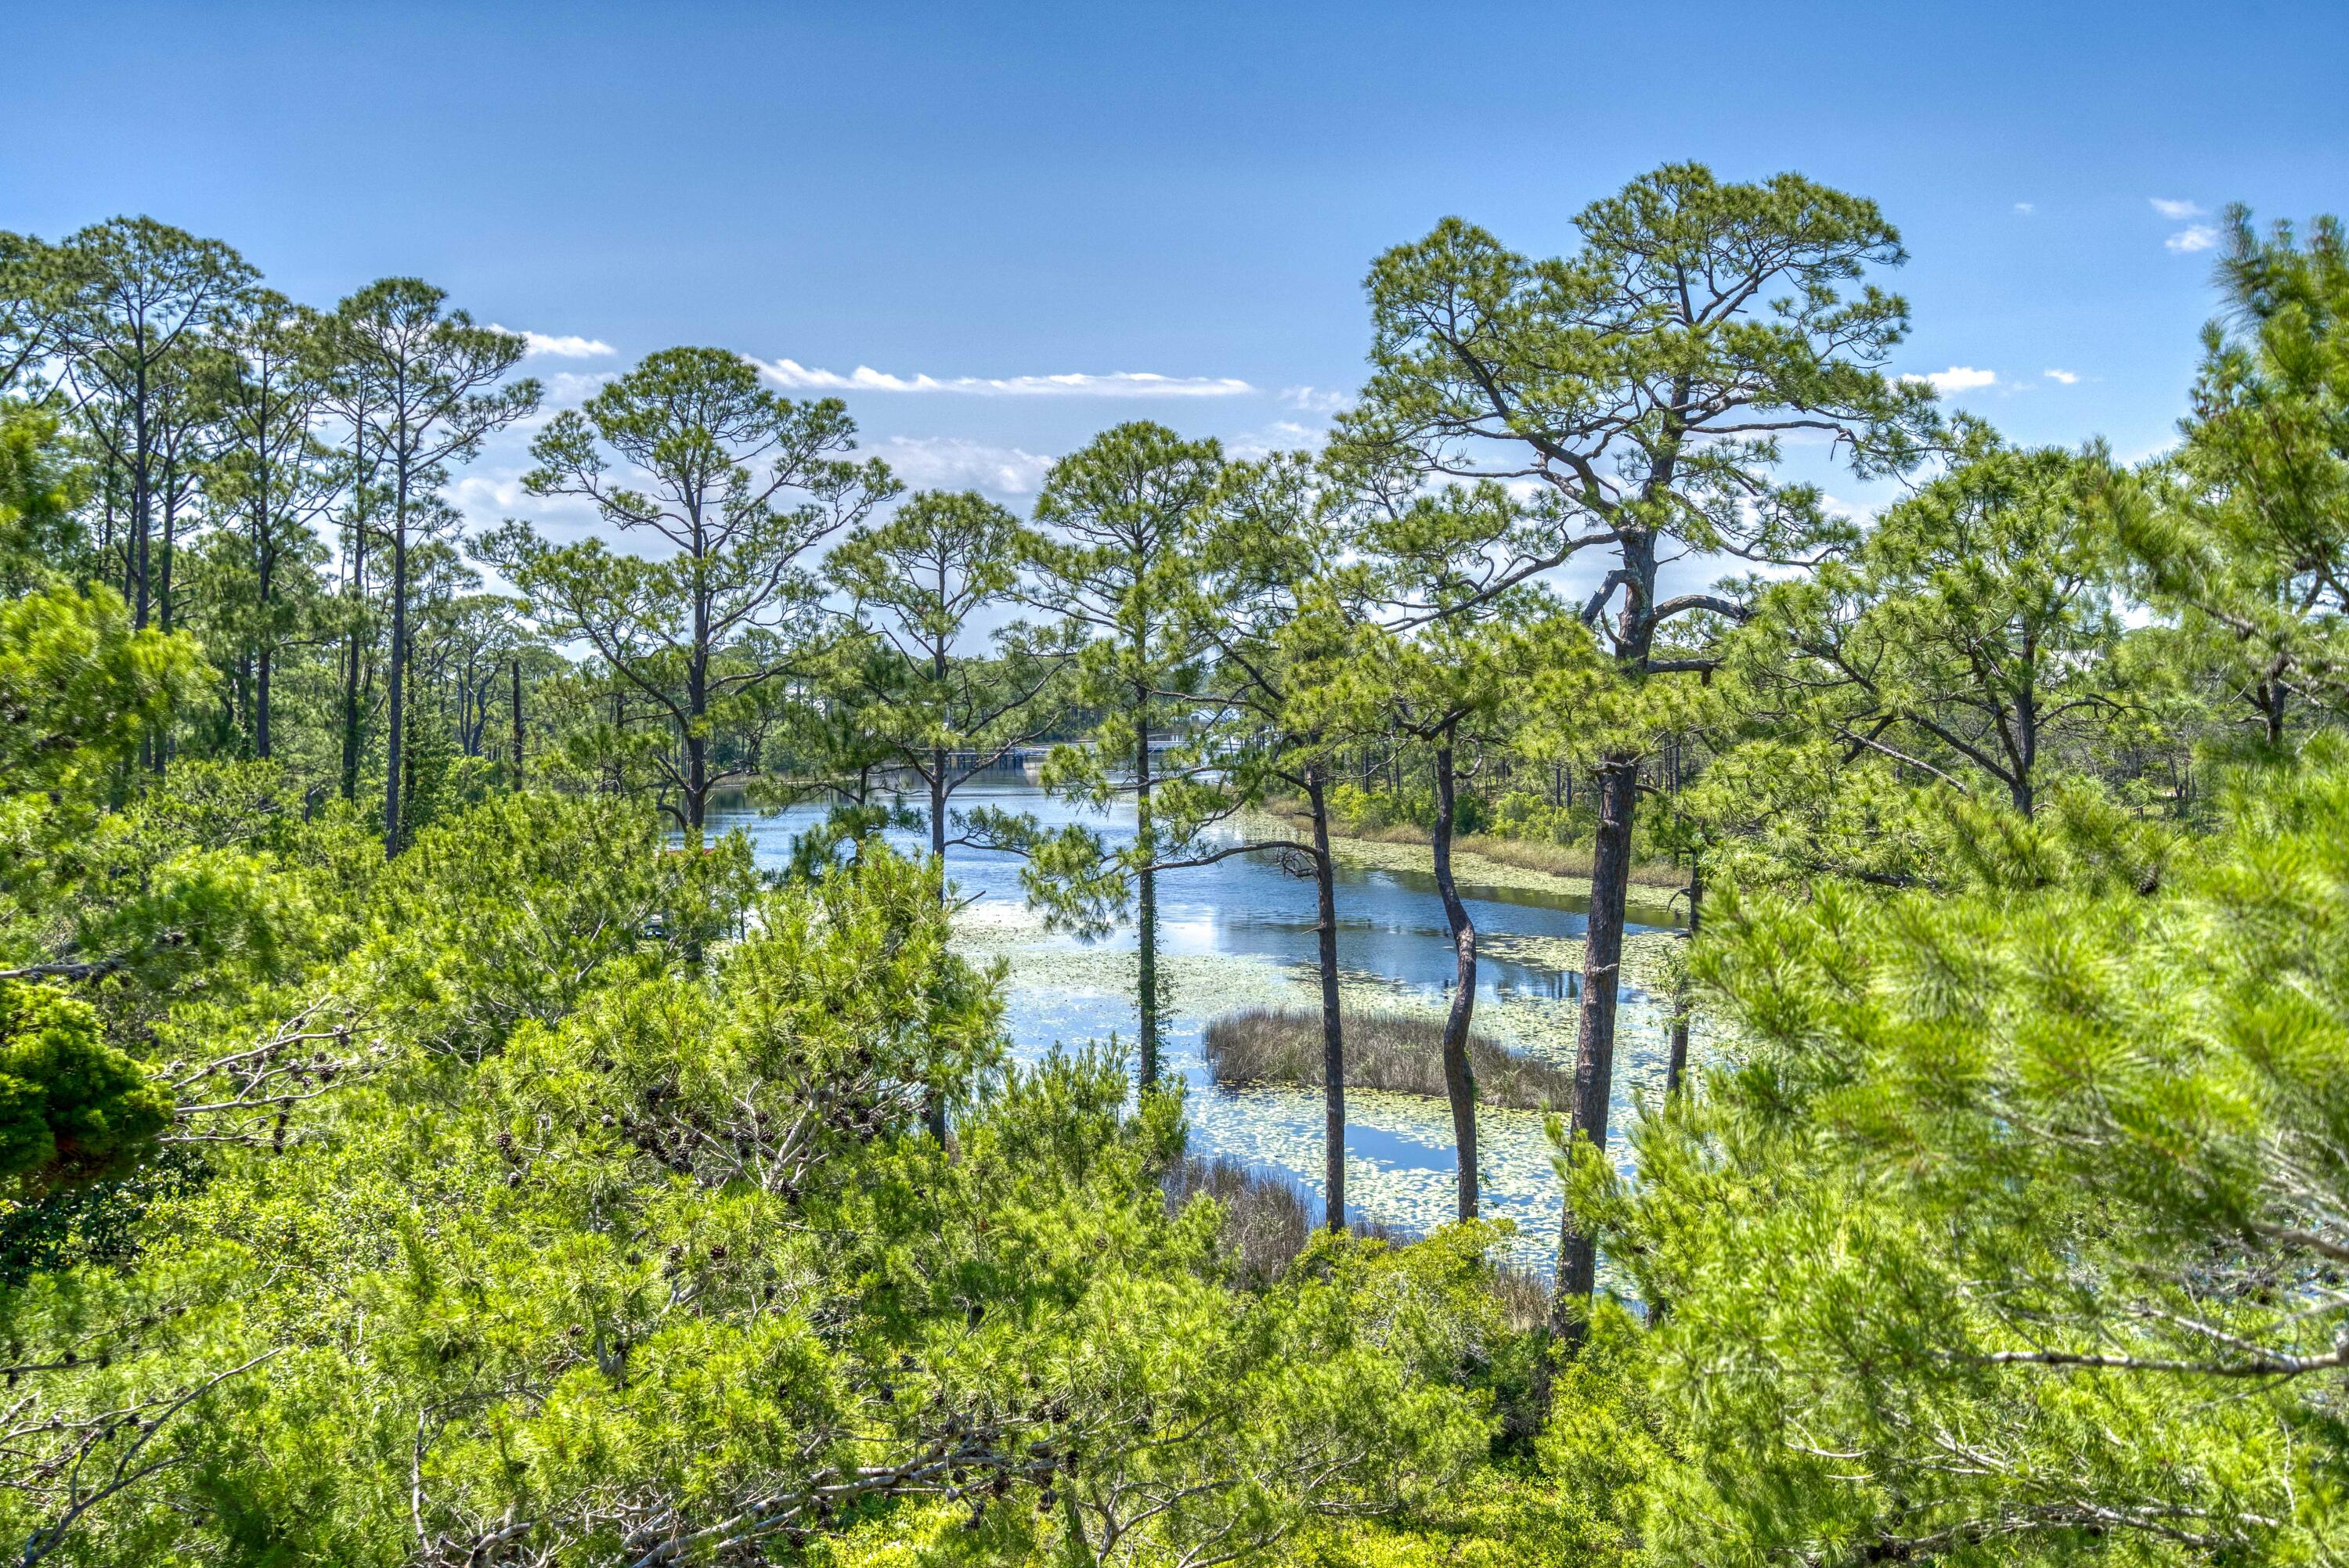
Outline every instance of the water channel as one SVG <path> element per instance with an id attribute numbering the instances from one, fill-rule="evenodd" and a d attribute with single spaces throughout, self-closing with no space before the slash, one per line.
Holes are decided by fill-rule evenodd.
<path id="1" fill-rule="evenodd" d="M 1323 1164 L 1319 1088 L 1215 1086 L 1201 1050 L 1201 1033 L 1213 1016 L 1248 1005 L 1318 1008 L 1312 883 L 1268 851 L 1160 876 L 1164 1070 L 1185 1078 L 1193 1152 L 1229 1158 L 1291 1182 L 1318 1212 Z M 958 944 L 975 961 L 1005 960 L 1009 969 L 1007 1022 L 1017 1057 L 1034 1061 L 1058 1044 L 1134 1037 L 1134 940 L 1130 927 L 1092 943 L 1050 930 L 1026 904 L 1016 857 L 995 851 L 951 850 L 947 868 L 959 901 Z M 1586 903 L 1576 897 L 1462 877 L 1462 892 L 1481 935 L 1476 1028 L 1519 1050 L 1572 1067 Z M 1454 965 L 1432 876 L 1422 872 L 1340 864 L 1337 897 L 1347 1006 L 1441 1016 Z M 1351 1214 L 1423 1233 L 1452 1218 L 1455 1166 L 1448 1111 L 1442 1099 L 1349 1089 L 1348 1192 Z M 1520 1267 L 1549 1271 L 1563 1202 L 1540 1112 L 1485 1108 L 1479 1114 L 1485 1213 L 1516 1226 L 1507 1254 Z M 1609 1142 L 1619 1163 L 1635 1095 L 1661 1092 L 1666 1015 L 1664 999 L 1627 981 L 1623 993 Z M 1112 840 L 1133 831 L 1130 802 L 1102 817 L 1050 799 L 1033 787 L 1009 783 L 958 795 L 957 803 L 1032 811 L 1048 825 L 1081 819 Z M 821 807 L 713 813 L 712 828 L 745 831 L 762 867 L 786 864 L 792 838 L 821 820 Z M 1669 941 L 1666 912 L 1634 908 L 1630 947 L 1651 953 Z M 907 832 L 892 840 L 910 854 L 926 850 L 926 837 Z"/>

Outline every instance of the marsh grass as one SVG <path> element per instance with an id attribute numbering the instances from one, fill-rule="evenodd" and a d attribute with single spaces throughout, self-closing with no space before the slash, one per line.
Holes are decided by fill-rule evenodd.
<path id="1" fill-rule="evenodd" d="M 1179 1209 L 1196 1194 L 1211 1195 L 1225 1205 L 1224 1242 L 1235 1257 L 1239 1282 L 1256 1289 L 1271 1284 L 1303 1250 L 1314 1227 L 1308 1199 L 1295 1185 L 1281 1177 L 1262 1173 L 1229 1158 L 1187 1156 L 1163 1173 L 1160 1181 L 1171 1209 Z M 1349 1227 L 1356 1235 L 1394 1243 L 1408 1241 L 1408 1234 L 1381 1222 L 1357 1220 Z"/>
<path id="2" fill-rule="evenodd" d="M 1323 1082 L 1321 1023 L 1318 1010 L 1254 1006 L 1226 1014 L 1207 1024 L 1203 1050 L 1218 1084 L 1267 1083 L 1316 1088 Z M 1348 1087 L 1442 1098 L 1445 1093 L 1441 1056 L 1443 1026 L 1440 1020 L 1392 1014 L 1347 1012 L 1343 1016 Z M 1467 1048 L 1480 1104 L 1519 1109 L 1563 1109 L 1572 1102 L 1572 1072 L 1505 1047 L 1490 1037 L 1472 1032 Z"/>
<path id="3" fill-rule="evenodd" d="M 1247 1288 L 1263 1289 L 1277 1282 L 1304 1249 L 1313 1230 L 1309 1204 L 1303 1193 L 1286 1179 L 1255 1171 L 1230 1158 L 1187 1156 L 1169 1167 L 1159 1179 L 1170 1210 L 1179 1210 L 1196 1194 L 1214 1195 L 1226 1208 L 1223 1238 L 1234 1259 L 1237 1282 Z M 1505 1264 L 1495 1269 L 1489 1284 L 1500 1305 L 1503 1319 L 1513 1332 L 1525 1333 L 1546 1323 L 1551 1289 L 1547 1281 L 1528 1271 Z M 1349 1228 L 1356 1235 L 1403 1247 L 1417 1239 L 1414 1233 L 1378 1221 L 1355 1220 Z"/>

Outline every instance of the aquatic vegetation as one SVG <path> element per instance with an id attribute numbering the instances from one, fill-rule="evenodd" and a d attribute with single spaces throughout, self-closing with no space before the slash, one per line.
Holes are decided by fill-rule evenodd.
<path id="1" fill-rule="evenodd" d="M 1318 1010 L 1256 1006 L 1221 1016 L 1206 1026 L 1204 1049 L 1218 1083 L 1278 1083 L 1313 1087 L 1323 1082 L 1323 1024 Z M 1343 1016 L 1347 1085 L 1432 1097 L 1444 1093 L 1442 1062 L 1443 1034 L 1440 1020 L 1383 1013 L 1352 1013 Z M 1529 1109 L 1554 1109 L 1569 1102 L 1572 1075 L 1537 1058 L 1513 1052 L 1487 1034 L 1472 1033 L 1467 1046 L 1481 1103 Z"/>
<path id="2" fill-rule="evenodd" d="M 1311 964 L 1230 949 L 1223 934 L 1206 939 L 1210 950 L 1159 954 L 1162 1072 L 1186 1084 L 1190 1152 L 1276 1176 L 1318 1213 L 1322 1196 L 1322 1109 L 1317 1086 L 1218 1083 L 1204 1043 L 1211 1021 L 1247 1008 L 1317 1013 L 1319 995 Z M 1036 1062 L 1053 1046 L 1133 1039 L 1136 953 L 1116 936 L 1092 944 L 1049 929 L 1043 917 L 1008 891 L 972 898 L 955 915 L 957 950 L 976 963 L 1004 965 L 1008 1023 L 1018 1058 Z M 1409 1234 L 1429 1234 L 1454 1217 L 1454 1157 L 1448 1109 L 1440 1099 L 1358 1087 L 1348 1093 L 1347 1197 L 1350 1220 Z M 1507 1266 L 1545 1278 L 1552 1268 L 1564 1200 L 1542 1111 L 1487 1100 L 1478 1111 L 1484 1213 L 1511 1226 L 1496 1254 Z M 1557 984 L 1480 993 L 1475 1030 L 1498 1048 L 1565 1078 L 1572 1070 L 1580 1008 L 1575 978 L 1583 958 L 1580 938 L 1492 929 L 1479 932 L 1486 955 Z M 1684 940 L 1672 931 L 1647 931 L 1626 937 L 1619 1026 L 1623 1043 L 1615 1078 L 1609 1160 L 1629 1172 L 1635 1107 L 1661 1101 L 1672 992 Z M 1348 1013 L 1434 1027 L 1445 1013 L 1446 991 L 1381 970 L 1350 965 L 1340 970 L 1340 1002 Z M 1513 907 L 1529 912 L 1575 908 L 1578 900 L 1538 874 L 1505 867 Z M 1692 1059 L 1702 1068 L 1727 1049 L 1726 1026 L 1700 1009 L 1692 1022 Z M 1233 861 L 1235 875 L 1277 886 L 1284 876 L 1267 858 Z M 1257 837 L 1257 823 L 1237 824 L 1237 835 Z M 1358 891 L 1340 889 L 1341 913 Z"/>

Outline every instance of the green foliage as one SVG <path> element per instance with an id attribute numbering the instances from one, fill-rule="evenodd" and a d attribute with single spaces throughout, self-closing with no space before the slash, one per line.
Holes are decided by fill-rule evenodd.
<path id="1" fill-rule="evenodd" d="M 1772 586 L 1737 655 L 1739 669 L 1767 699 L 1783 700 L 1795 723 L 1810 725 L 1855 754 L 1868 750 L 1965 790 L 1985 785 L 2004 792 L 2020 812 L 2030 813 L 2066 741 L 2077 767 L 2082 736 L 2128 709 L 2131 693 L 2117 682 L 2127 667 L 2116 657 L 2124 627 L 2116 602 L 2122 570 L 2117 518 L 2137 506 L 2137 490 L 2099 449 L 2085 452 L 1988 450 L 1971 458 L 1885 513 L 1848 559 L 1826 562 L 1814 576 Z"/>
<path id="2" fill-rule="evenodd" d="M 1639 1539 L 1637 1510 L 1645 1482 L 1671 1459 L 1663 1437 L 1664 1408 L 1654 1387 L 1650 1338 L 1635 1318 L 1613 1304 L 1601 1303 L 1591 1336 L 1574 1362 L 1558 1373 L 1555 1418 L 1526 1451 L 1489 1463 L 1442 1495 L 1381 1517 L 1320 1523 L 1306 1533 L 1293 1560 L 1323 1568 L 1502 1568 L 1521 1563 L 1544 1568 L 1588 1568 L 1626 1562 L 1636 1556 Z"/>
<path id="3" fill-rule="evenodd" d="M 2349 757 L 2339 745 L 2349 482 L 2349 273 L 2337 222 L 2261 232 L 2235 211 L 2182 448 L 2131 473 L 2103 451 L 2015 450 L 1890 369 L 1908 307 L 1878 284 L 1901 241 L 1873 204 L 1792 174 L 1741 184 L 1674 164 L 1583 209 L 1568 253 L 1531 258 L 1455 219 L 1372 265 L 1371 378 L 1325 453 L 1242 460 L 1153 423 L 1119 425 L 1053 465 L 1030 527 L 975 493 L 896 495 L 836 401 L 788 402 L 725 349 L 657 352 L 537 432 L 530 493 L 584 501 L 647 551 L 507 527 L 476 545 L 530 600 L 491 595 L 458 552 L 455 468 L 536 404 L 521 335 L 476 325 L 421 279 L 383 279 L 324 315 L 266 291 L 228 247 L 140 218 L 0 251 L 0 1532 L 26 1564 L 947 1563 L 1700 1564 L 2334 1563 L 2348 1532 Z M 1593 775 L 1609 789 L 1606 862 L 1668 857 L 1704 928 L 1663 971 L 1713 1054 L 1633 1129 L 1634 1174 L 1602 1156 L 1618 886 L 1594 889 L 1565 1295 L 1494 1274 L 1498 1230 L 1471 1222 L 1397 1245 L 1330 1233 L 1275 1246 L 1189 1172 L 1181 1086 L 1156 1083 L 1155 877 L 1238 849 L 1210 831 L 1250 801 L 1319 791 L 1343 827 L 1432 829 L 1439 748 L 1457 802 L 1448 824 L 1599 854 Z M 933 841 L 1015 847 L 1052 923 L 1089 933 L 1136 919 L 1143 1090 L 1112 1047 L 1009 1064 L 1001 979 L 959 955 L 941 870 L 893 853 L 907 771 L 928 788 Z M 1047 785 L 1074 805 L 1136 804 L 1136 840 L 947 808 L 978 761 L 1050 737 Z M 1940 464 L 1905 500 L 1857 521 L 1778 471 L 1788 430 L 1825 437 L 1866 477 Z M 715 789 L 837 807 L 764 879 L 744 838 L 705 831 Z M 1691 552 L 1772 568 L 1705 592 L 1666 592 L 1659 574 Z M 1582 1302 L 1589 1235 L 1629 1295 Z M 1603 555 L 1578 605 L 1538 586 Z"/>
<path id="4" fill-rule="evenodd" d="M 864 1522 L 1000 1560 L 1163 1561 L 1208 1542 L 1266 1547 L 1294 1533 L 1316 1508 L 1434 1496 L 1485 1445 L 1483 1402 L 1455 1380 L 1499 1336 L 1478 1233 L 1398 1252 L 1329 1240 L 1260 1296 L 1222 1284 L 1212 1199 L 1170 1212 L 1154 1173 L 1181 1149 L 1180 1103 L 1154 1095 L 1127 1114 L 1122 1063 L 1092 1056 L 1004 1071 L 994 984 L 951 954 L 945 914 L 923 870 L 878 850 L 855 865 L 769 896 L 748 937 L 709 967 L 602 965 L 564 1009 L 522 1020 L 479 1066 L 423 1051 L 327 1102 L 317 1131 L 280 1153 L 232 1153 L 212 1182 L 154 1203 L 140 1270 L 37 1274 L 6 1305 L 13 1333 L 47 1343 L 77 1336 L 105 1353 L 35 1390 L 70 1452 L 81 1411 L 157 1408 L 199 1367 L 201 1420 L 170 1419 L 153 1440 L 173 1462 L 109 1504 L 106 1526 L 73 1537 L 77 1562 L 454 1562 L 501 1540 L 559 1562 L 605 1561 L 675 1542 L 709 1553 L 789 1543 Z M 918 1128 L 921 1105 L 936 1087 L 971 1098 L 952 1160 Z M 0 1502 L 19 1533 L 55 1515 L 71 1484 L 54 1478 Z M 394 867 L 383 896 L 407 909 L 400 876 L 450 829 L 434 829 Z M 491 898 L 533 874 L 523 865 L 473 868 Z"/>
<path id="5" fill-rule="evenodd" d="M 1716 916 L 1696 966 L 1754 1042 L 1704 1096 L 1642 1124 L 1636 1192 L 1587 1157 L 1575 1169 L 1576 1200 L 1605 1221 L 1642 1295 L 1671 1306 L 1652 1352 L 1678 1460 L 1653 1477 L 1640 1531 L 1654 1560 L 1729 1562 L 1930 1552 L 1962 1561 L 2068 1561 L 2108 1553 L 2296 1561 L 2338 1532 L 2348 1487 L 2327 1388 L 2349 1347 L 2349 1315 L 2337 1285 L 2349 1174 L 2340 1157 L 2349 1070 L 2349 958 L 2335 936 L 2349 893 L 2349 777 L 2329 755 L 2323 769 L 2240 778 L 2228 830 L 2190 869 L 2146 878 L 2142 846 L 2083 804 L 2067 877 L 1994 878 L 1983 891 L 1871 901 L 1824 883 L 1806 901 L 1739 900 Z"/>
<path id="6" fill-rule="evenodd" d="M 881 463 L 849 460 L 855 428 L 837 398 L 797 404 L 764 390 L 753 364 L 726 350 L 679 347 L 655 353 L 574 410 L 560 411 L 535 438 L 526 487 L 533 495 L 585 498 L 612 528 L 644 531 L 669 547 L 661 557 L 612 552 L 595 537 L 558 547 L 515 521 L 477 543 L 527 596 L 551 635 L 582 639 L 650 710 L 675 746 L 641 754 L 678 799 L 678 821 L 691 832 L 702 829 L 709 789 L 729 779 L 758 770 L 764 731 L 775 720 L 776 686 L 792 667 L 821 598 L 821 585 L 803 555 L 833 532 L 854 524 L 898 488 Z"/>
<path id="7" fill-rule="evenodd" d="M 46 408 L 0 400 L 0 591 L 14 595 L 26 592 L 49 573 L 81 559 L 86 543 L 75 511 L 80 477 L 68 464 L 59 440 L 59 420 Z"/>
<path id="8" fill-rule="evenodd" d="M 51 988 L 0 979 L 0 1177 L 18 1196 L 37 1195 L 60 1187 L 88 1183 L 123 1171 L 151 1151 L 171 1116 L 171 1104 L 130 1058 L 104 1042 L 98 1011 Z"/>
<path id="9" fill-rule="evenodd" d="M 947 801 L 985 767 L 1050 729 L 1061 717 L 1066 683 L 1059 677 L 1077 638 L 1014 623 L 993 631 L 994 656 L 978 656 L 964 645 L 974 615 L 1013 599 L 1026 538 L 1018 518 L 972 491 L 916 493 L 882 523 L 852 530 L 826 561 L 827 575 L 851 600 L 863 634 L 835 664 L 828 716 L 840 715 L 839 731 L 825 726 L 823 768 L 862 775 L 875 762 L 910 770 L 929 795 L 929 837 L 935 853 L 948 843 Z"/>
<path id="10" fill-rule="evenodd" d="M 202 679 L 200 656 L 191 639 L 135 627 L 120 595 L 103 586 L 84 591 L 54 583 L 0 604 L 0 783 L 13 798 L 48 793 L 90 803 L 181 701 L 192 694 Z"/>
<path id="11" fill-rule="evenodd" d="M 1907 304 L 1866 278 L 1906 260 L 1898 233 L 1872 203 L 1788 173 L 1758 184 L 1722 183 L 1702 165 L 1679 163 L 1647 173 L 1578 213 L 1579 251 L 1539 261 L 1506 250 L 1486 232 L 1456 219 L 1379 257 L 1370 274 L 1373 371 L 1359 406 L 1340 420 L 1339 451 L 1367 470 L 1438 477 L 1529 471 L 1546 483 L 1540 505 L 1454 510 L 1454 524 L 1474 530 L 1482 515 L 1499 566 L 1480 585 L 1454 579 L 1453 602 L 1506 587 L 1587 549 L 1614 548 L 1617 561 L 1588 614 L 1593 621 L 1619 587 L 1630 587 L 1616 626 L 1619 655 L 1645 661 L 1661 625 L 1708 606 L 1708 595 L 1661 597 L 1654 592 L 1658 538 L 1764 559 L 1839 532 L 1813 487 L 1774 480 L 1786 418 L 1837 433 L 1860 472 L 1899 471 L 1916 461 L 1933 428 L 1930 389 L 1886 376 L 1884 359 L 1907 333 Z M 1458 561 L 1457 539 L 1446 539 L 1439 552 Z"/>
<path id="12" fill-rule="evenodd" d="M 2239 206 L 2227 212 L 2228 244 L 2220 276 L 2234 320 L 2205 328 L 2204 361 L 2162 504 L 2133 519 L 2127 540 L 2156 597 L 2182 613 L 2184 629 L 2216 672 L 2230 699 L 2249 707 L 2266 745 L 2279 746 L 2297 709 L 2331 717 L 2341 710 L 2344 665 L 2339 643 L 2346 613 L 2341 573 L 2349 543 L 2349 253 L 2337 219 L 2318 219 L 2303 246 L 2283 223 L 2263 237 Z"/>
<path id="13" fill-rule="evenodd" d="M 596 799 L 525 793 L 500 795 L 424 831 L 388 872 L 367 915 L 367 932 L 353 960 L 371 1010 L 419 1047 L 471 1057 L 495 1050 L 520 1022 L 566 1016 L 593 988 L 659 973 L 741 926 L 755 884 L 747 842 L 735 835 L 693 850 L 666 849 L 650 811 Z"/>

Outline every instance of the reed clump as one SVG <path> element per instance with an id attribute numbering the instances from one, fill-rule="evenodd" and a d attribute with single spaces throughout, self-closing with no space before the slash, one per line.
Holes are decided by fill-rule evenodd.
<path id="1" fill-rule="evenodd" d="M 1314 1010 L 1256 1006 L 1229 1013 L 1209 1023 L 1204 1037 L 1205 1054 L 1218 1083 L 1264 1083 L 1314 1087 L 1322 1085 L 1323 1046 L 1320 1015 Z M 1394 1014 L 1349 1011 L 1343 1015 L 1347 1087 L 1443 1098 L 1442 1021 Z M 1485 1035 L 1471 1032 L 1467 1050 L 1480 1103 L 1506 1109 L 1559 1109 L 1571 1104 L 1574 1077 L 1569 1070 L 1515 1051 Z"/>
<path id="2" fill-rule="evenodd" d="M 1234 1282 L 1247 1289 L 1266 1289 L 1278 1283 L 1306 1247 L 1314 1226 L 1309 1200 L 1289 1180 L 1252 1169 L 1230 1158 L 1187 1155 L 1173 1162 L 1158 1179 L 1170 1211 L 1180 1211 L 1195 1194 L 1214 1195 L 1225 1207 L 1224 1243 L 1232 1261 Z M 1511 1331 L 1524 1334 L 1547 1323 L 1551 1286 L 1547 1277 L 1504 1264 L 1495 1268 L 1489 1283 Z M 1347 1226 L 1354 1236 L 1406 1247 L 1420 1238 L 1413 1232 L 1380 1221 L 1355 1218 Z"/>

